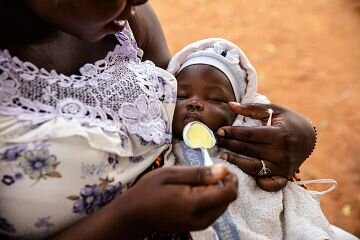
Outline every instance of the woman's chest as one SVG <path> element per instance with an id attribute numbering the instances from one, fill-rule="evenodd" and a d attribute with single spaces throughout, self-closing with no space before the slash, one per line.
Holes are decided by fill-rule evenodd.
<path id="1" fill-rule="evenodd" d="M 23 61 L 30 62 L 40 68 L 44 68 L 48 71 L 54 70 L 59 73 L 66 75 L 79 74 L 79 68 L 87 63 L 91 63 L 101 59 L 104 59 L 108 53 L 113 50 L 118 42 L 115 36 L 109 36 L 97 42 L 92 43 L 84 41 L 65 33 L 59 33 L 38 43 L 18 45 L 12 45 L 5 47 L 10 51 L 12 55 L 16 56 Z"/>

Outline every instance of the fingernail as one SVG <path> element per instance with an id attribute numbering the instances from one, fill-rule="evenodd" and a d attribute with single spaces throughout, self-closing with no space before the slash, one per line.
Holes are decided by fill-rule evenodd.
<path id="1" fill-rule="evenodd" d="M 220 164 L 217 164 L 211 167 L 211 173 L 213 177 L 222 177 L 224 174 L 226 170 L 226 167 L 224 165 Z"/>
<path id="2" fill-rule="evenodd" d="M 224 137 L 225 135 L 225 131 L 222 129 L 218 129 L 217 133 L 218 135 L 219 136 Z"/>
<path id="3" fill-rule="evenodd" d="M 222 153 L 220 157 L 220 159 L 227 161 L 228 159 L 228 154 L 224 153 Z"/>

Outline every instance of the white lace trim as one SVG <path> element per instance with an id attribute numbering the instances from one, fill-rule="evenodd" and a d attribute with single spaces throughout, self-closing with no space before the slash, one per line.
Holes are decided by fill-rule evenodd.
<path id="1" fill-rule="evenodd" d="M 14 116 L 21 120 L 25 120 L 38 124 L 57 117 L 63 117 L 67 119 L 77 119 L 82 124 L 88 126 L 96 126 L 111 132 L 125 132 L 124 125 L 130 133 L 140 135 L 145 141 L 159 143 L 165 137 L 165 123 L 161 116 L 161 99 L 164 95 L 165 81 L 155 73 L 155 65 L 149 61 L 141 62 L 139 55 L 143 54 L 137 47 L 129 26 L 123 32 L 116 35 L 119 43 L 112 52 L 108 53 L 105 59 L 100 60 L 92 64 L 86 64 L 80 68 L 80 75 L 65 76 L 53 70 L 48 71 L 29 62 L 23 62 L 16 57 L 12 57 L 7 50 L 0 50 L 0 114 Z"/>

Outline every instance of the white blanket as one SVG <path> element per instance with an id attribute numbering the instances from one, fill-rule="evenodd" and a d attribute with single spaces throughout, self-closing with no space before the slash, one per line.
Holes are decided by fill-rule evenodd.
<path id="1" fill-rule="evenodd" d="M 276 192 L 267 192 L 261 189 L 257 186 L 254 178 L 248 175 L 234 165 L 220 159 L 220 149 L 214 148 L 210 153 L 214 163 L 222 163 L 228 166 L 238 177 L 239 182 L 238 193 L 238 198 L 229 206 L 228 210 L 237 228 L 240 240 L 254 239 L 259 240 L 264 239 L 315 239 L 323 240 L 326 239 L 337 239 L 329 223 L 321 210 L 319 203 L 319 197 L 322 193 L 306 190 L 295 183 L 289 182 L 283 190 Z M 194 240 L 204 240 L 219 239 L 212 227 L 205 230 L 192 233 Z M 174 143 L 173 150 L 178 164 L 184 164 L 185 162 L 181 147 L 181 143 Z"/>

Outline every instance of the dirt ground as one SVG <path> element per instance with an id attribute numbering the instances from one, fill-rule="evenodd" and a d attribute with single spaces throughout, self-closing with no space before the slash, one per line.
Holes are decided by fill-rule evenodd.
<path id="1" fill-rule="evenodd" d="M 360 0 L 314 0 L 310 1 L 300 0 L 228 0 L 224 1 L 206 0 L 151 0 L 163 26 L 172 54 L 192 41 L 210 37 L 223 37 L 235 42 L 245 51 L 257 70 L 259 79 L 259 92 L 267 95 L 273 102 L 290 108 L 311 119 L 318 130 L 318 143 L 315 151 L 302 167 L 300 175 L 302 179 L 333 178 L 337 180 L 338 186 L 336 190 L 322 197 L 321 205 L 330 222 L 360 237 L 360 113 L 358 105 L 360 98 Z"/>

